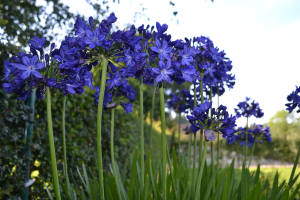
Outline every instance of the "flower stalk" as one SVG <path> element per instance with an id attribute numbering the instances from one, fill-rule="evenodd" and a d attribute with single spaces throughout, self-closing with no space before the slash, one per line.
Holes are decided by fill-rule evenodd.
<path id="1" fill-rule="evenodd" d="M 111 109 L 111 159 L 112 165 L 115 181 L 116 186 L 117 190 L 117 192 L 119 200 L 123 199 L 121 197 L 121 196 L 119 184 L 118 176 L 116 172 L 115 162 L 114 157 L 114 115 L 115 109 L 113 109 L 115 108 Z"/>
<path id="2" fill-rule="evenodd" d="M 144 185 L 144 123 L 143 106 L 143 77 L 141 74 L 140 79 L 140 87 L 139 85 L 140 93 L 140 142 L 141 154 L 140 158 L 141 176 L 141 188 L 143 191 Z"/>
<path id="3" fill-rule="evenodd" d="M 59 185 L 58 177 L 56 160 L 55 149 L 53 131 L 52 121 L 51 104 L 51 94 L 50 89 L 51 88 L 47 87 L 47 92 L 46 96 L 47 102 L 47 122 L 48 126 L 49 142 L 50 149 L 51 163 L 52 169 L 53 183 L 55 194 L 56 199 L 59 200 L 61 199 Z"/>
<path id="4" fill-rule="evenodd" d="M 66 104 L 66 100 L 67 98 L 64 94 L 63 98 L 63 102 L 62 119 L 62 126 L 63 148 L 64 165 L 64 170 L 66 185 L 68 193 L 69 195 L 70 193 L 70 189 L 68 177 L 67 167 L 67 163 L 66 148 L 66 143 L 65 126 L 65 116 Z"/>
<path id="5" fill-rule="evenodd" d="M 107 74 L 107 66 L 108 62 L 106 57 L 102 56 L 101 68 L 102 68 L 101 84 L 99 98 L 97 116 L 97 146 L 98 164 L 99 182 L 100 190 L 101 200 L 105 200 L 104 193 L 103 173 L 102 154 L 101 135 L 102 118 L 103 104 L 105 89 Z"/>
<path id="6" fill-rule="evenodd" d="M 167 198 L 167 178 L 166 169 L 166 153 L 167 149 L 166 142 L 166 135 L 165 118 L 165 114 L 164 95 L 164 91 L 162 83 L 159 84 L 159 89 L 160 107 L 161 117 L 162 141 L 162 187 L 163 199 L 166 200 Z"/>
<path id="7" fill-rule="evenodd" d="M 152 142 L 153 128 L 152 130 L 153 126 L 153 123 L 154 111 L 155 95 L 155 78 L 154 81 L 153 86 L 154 90 L 153 88 L 152 103 L 151 112 L 150 121 L 151 119 L 150 124 L 150 149 L 152 149 Z"/>

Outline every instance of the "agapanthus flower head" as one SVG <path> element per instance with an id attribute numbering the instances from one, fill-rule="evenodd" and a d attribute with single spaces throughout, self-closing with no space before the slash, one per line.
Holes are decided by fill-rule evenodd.
<path id="1" fill-rule="evenodd" d="M 247 117 L 255 116 L 256 118 L 260 118 L 264 116 L 264 113 L 263 113 L 261 108 L 260 108 L 258 103 L 254 101 L 251 103 L 249 103 L 250 99 L 249 97 L 246 97 L 246 100 L 237 104 L 238 108 L 235 108 L 235 112 L 237 117 L 238 118 L 242 116 Z"/>
<path id="2" fill-rule="evenodd" d="M 255 143 L 259 142 L 260 143 L 262 144 L 264 140 L 270 143 L 272 141 L 271 132 L 270 134 L 270 129 L 267 125 L 265 129 L 263 126 L 264 125 L 255 125 L 255 124 L 249 127 L 248 130 L 248 137 L 247 146 L 250 147 Z M 232 137 L 227 139 L 228 144 L 231 145 L 235 143 L 239 144 L 240 145 L 245 146 L 246 142 L 246 136 L 247 128 L 241 127 L 240 126 L 237 130 L 236 134 L 232 135 Z"/>
<path id="3" fill-rule="evenodd" d="M 186 104 L 186 102 L 183 95 L 178 91 L 174 94 L 175 93 L 170 93 L 170 95 L 169 95 L 171 99 L 168 99 L 167 104 L 170 109 L 174 109 L 175 113 L 176 112 L 182 113 L 185 112 L 188 107 Z"/>
<path id="4" fill-rule="evenodd" d="M 191 112 L 191 115 L 186 116 L 191 124 L 190 130 L 195 133 L 199 130 L 202 129 L 206 130 L 204 132 L 206 139 L 210 141 L 214 141 L 219 131 L 221 132 L 223 137 L 226 138 L 226 137 L 230 137 L 236 132 L 234 128 L 236 126 L 235 121 L 235 117 L 229 115 L 225 106 L 220 105 L 218 109 L 212 108 L 212 102 L 205 101 L 203 104 L 200 104 L 194 108 L 193 112 Z M 209 113 L 209 110 L 211 110 L 211 113 Z"/>
<path id="5" fill-rule="evenodd" d="M 30 42 L 31 53 L 27 54 L 23 52 L 19 52 L 18 55 L 12 58 L 13 62 L 5 61 L 5 69 L 4 71 L 5 75 L 3 80 L 6 80 L 10 83 L 4 83 L 3 87 L 6 92 L 13 92 L 17 94 L 20 100 L 26 100 L 33 89 L 36 89 L 36 95 L 38 99 L 44 99 L 45 97 L 47 87 L 51 88 L 56 87 L 61 89 L 64 95 L 71 94 L 82 94 L 84 90 L 83 87 L 88 86 L 93 90 L 91 67 L 86 64 L 84 60 L 86 54 L 80 49 L 80 45 L 78 41 L 71 37 L 65 37 L 65 40 L 63 40 L 59 49 L 55 49 L 55 43 L 51 44 L 49 53 L 44 54 L 43 48 L 45 44 L 45 40 L 42 38 L 35 37 Z M 35 50 L 39 50 L 39 53 Z"/>
<path id="6" fill-rule="evenodd" d="M 290 111 L 288 112 L 290 113 L 298 106 L 299 109 L 297 111 L 298 114 L 300 111 L 300 96 L 298 95 L 300 91 L 300 87 L 297 87 L 296 85 L 296 90 L 292 92 L 292 93 L 287 96 L 287 99 L 290 103 L 285 104 L 285 106 L 287 106 L 286 110 Z"/>

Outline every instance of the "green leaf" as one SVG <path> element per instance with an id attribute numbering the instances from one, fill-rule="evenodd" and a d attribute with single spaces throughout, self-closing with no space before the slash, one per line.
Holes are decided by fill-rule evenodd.
<path id="1" fill-rule="evenodd" d="M 282 195 L 281 200 L 288 200 L 289 198 L 289 186 L 287 186 Z"/>

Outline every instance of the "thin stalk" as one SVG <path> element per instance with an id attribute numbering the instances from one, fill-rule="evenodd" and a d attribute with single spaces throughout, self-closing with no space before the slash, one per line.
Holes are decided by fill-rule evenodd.
<path id="1" fill-rule="evenodd" d="M 247 151 L 248 137 L 248 117 L 247 115 L 247 119 L 246 132 L 246 136 L 245 149 L 245 163 L 247 163 Z"/>
<path id="2" fill-rule="evenodd" d="M 211 142 L 211 173 L 212 177 L 214 173 L 214 149 L 213 142 Z M 212 102 L 212 86 L 210 86 L 210 95 L 209 93 L 210 102 Z M 215 191 L 215 181 L 212 188 L 212 193 L 216 192 Z M 211 118 L 212 120 L 212 107 L 210 110 Z"/>
<path id="3" fill-rule="evenodd" d="M 202 157 L 203 159 L 202 154 L 203 138 L 203 134 L 204 134 L 203 130 L 201 130 L 200 141 L 200 148 L 199 153 L 200 157 L 199 161 L 199 165 L 200 167 L 200 162 L 202 162 Z M 203 77 L 200 82 L 200 90 L 201 100 L 201 104 L 205 103 L 204 102 L 203 91 Z"/>
<path id="4" fill-rule="evenodd" d="M 70 194 L 70 190 L 68 176 L 67 168 L 67 164 L 66 147 L 66 143 L 65 126 L 65 115 L 66 105 L 66 101 L 67 97 L 65 95 L 63 98 L 63 102 L 62 119 L 62 126 L 63 148 L 64 164 L 64 170 L 66 185 L 69 196 Z"/>
<path id="5" fill-rule="evenodd" d="M 140 142 L 141 154 L 140 158 L 141 176 L 141 191 L 143 191 L 144 185 L 144 124 L 143 107 L 143 77 L 141 74 L 140 79 L 140 113 Z"/>
<path id="6" fill-rule="evenodd" d="M 219 135 L 221 134 L 217 134 L 217 170 L 219 166 L 220 152 L 220 142 Z M 216 107 L 219 107 L 219 88 L 217 85 L 217 95 L 218 99 L 217 97 L 218 101 L 216 102 L 218 102 L 218 106 Z"/>
<path id="7" fill-rule="evenodd" d="M 120 190 L 118 177 L 116 171 L 114 156 L 114 113 L 115 109 L 111 109 L 111 159 L 113 170 L 115 181 L 116 186 L 117 190 L 117 195 L 118 193 L 119 200 L 122 200 Z"/>
<path id="8" fill-rule="evenodd" d="M 155 78 L 154 80 L 153 86 L 154 90 L 153 88 L 152 103 L 151 112 L 150 121 L 151 119 L 150 126 L 150 149 L 152 149 L 152 137 L 153 133 L 152 135 L 153 129 L 152 130 L 153 123 L 154 111 L 155 95 Z"/>
<path id="9" fill-rule="evenodd" d="M 197 135 L 198 134 L 194 133 L 194 144 L 193 151 L 194 149 L 193 168 L 193 174 L 192 185 L 195 185 L 197 171 L 196 173 L 196 167 L 197 151 Z M 196 90 L 196 86 L 194 83 L 194 108 L 196 107 L 197 101 Z M 194 192 L 194 191 L 193 189 L 192 192 L 192 196 Z"/>
<path id="10" fill-rule="evenodd" d="M 30 123 L 27 127 L 27 134 L 25 135 L 26 137 L 26 143 L 24 143 L 24 148 L 22 151 L 22 156 L 26 156 L 26 158 L 30 158 L 29 159 L 26 166 L 24 166 L 25 176 L 25 180 L 26 182 L 29 181 L 31 172 L 30 169 L 30 160 L 32 156 L 30 147 L 32 143 L 31 139 L 33 130 L 33 123 Z M 27 100 L 25 101 L 26 105 L 30 107 L 32 110 L 32 114 L 34 115 L 35 102 L 36 94 L 36 89 L 33 89 Z M 29 187 L 25 187 L 27 188 L 24 188 L 24 191 L 21 198 L 23 199 L 21 200 L 28 200 L 29 192 Z"/>
<path id="11" fill-rule="evenodd" d="M 179 118 L 178 120 L 179 128 L 178 132 L 179 134 L 178 141 L 179 149 L 178 147 L 179 151 L 179 155 L 180 155 L 181 143 L 181 113 L 179 110 L 178 117 Z"/>
<path id="12" fill-rule="evenodd" d="M 195 198 L 193 199 L 197 200 L 199 199 L 200 193 L 201 181 L 204 167 L 204 163 L 206 162 L 201 162 L 201 165 L 198 176 L 196 188 Z M 205 160 L 207 152 L 208 141 L 205 140 L 204 143 L 204 148 L 203 157 Z"/>
<path id="13" fill-rule="evenodd" d="M 166 156 L 167 158 L 166 151 L 166 137 L 165 118 L 165 113 L 164 96 L 164 92 L 162 82 L 161 84 L 160 82 L 159 87 L 160 106 L 161 117 L 162 141 L 162 185 L 163 199 L 166 200 L 167 198 L 167 184 L 166 163 Z"/>
<path id="14" fill-rule="evenodd" d="M 51 88 L 47 87 L 47 95 L 46 93 L 47 99 L 46 97 L 47 103 L 47 122 L 48 126 L 49 142 L 50 149 L 51 163 L 52 169 L 53 183 L 55 195 L 56 199 L 59 200 L 61 199 L 59 187 L 58 175 L 57 170 L 56 158 L 55 151 L 54 139 L 53 132 L 52 120 L 51 107 L 51 94 L 50 89 Z"/>
<path id="15" fill-rule="evenodd" d="M 253 152 L 254 154 L 255 144 L 257 143 L 254 142 L 251 153 L 250 158 L 249 164 L 248 167 L 249 168 L 252 160 Z"/>
<path id="16" fill-rule="evenodd" d="M 107 74 L 107 66 L 108 62 L 106 57 L 102 56 L 102 60 L 101 65 L 102 69 L 101 84 L 99 98 L 98 104 L 97 119 L 97 146 L 98 162 L 98 166 L 99 180 L 101 200 L 105 200 L 104 193 L 103 173 L 102 159 L 102 155 L 101 136 L 102 116 L 103 106 L 103 101 L 104 97 L 105 89 Z"/>

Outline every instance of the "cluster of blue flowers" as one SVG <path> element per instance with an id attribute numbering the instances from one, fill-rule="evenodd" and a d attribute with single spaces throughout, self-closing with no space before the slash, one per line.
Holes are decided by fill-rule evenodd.
<path id="1" fill-rule="evenodd" d="M 292 93 L 287 96 L 287 100 L 292 103 L 290 103 L 284 104 L 288 107 L 285 109 L 289 111 L 290 114 L 298 105 L 299 110 L 297 110 L 297 114 L 298 113 L 300 112 L 300 96 L 298 95 L 300 91 L 300 87 L 297 87 L 296 85 L 296 90 L 292 92 Z"/>
<path id="2" fill-rule="evenodd" d="M 112 31 L 113 24 L 117 21 L 117 17 L 112 12 L 107 19 L 103 19 L 99 25 L 95 24 L 91 16 L 87 22 L 78 17 L 74 25 L 75 31 L 75 37 L 65 37 L 59 48 L 55 49 L 56 44 L 52 43 L 48 54 L 44 54 L 45 39 L 36 37 L 30 42 L 30 55 L 20 51 L 17 57 L 12 58 L 13 62 L 5 60 L 4 79 L 8 82 L 3 84 L 5 92 L 14 92 L 18 94 L 20 100 L 26 100 L 33 89 L 37 88 L 37 99 L 45 99 L 46 87 L 56 87 L 61 89 L 63 94 L 83 94 L 85 85 L 94 90 L 92 68 L 98 66 L 101 62 L 104 55 L 108 60 L 108 79 L 106 83 L 104 106 L 109 109 L 121 104 L 128 114 L 131 110 L 136 95 L 134 90 L 128 82 L 128 78 L 143 78 L 143 82 L 150 85 L 154 83 L 161 84 L 174 82 L 181 84 L 187 81 L 198 85 L 203 80 L 204 91 L 208 93 L 212 86 L 214 96 L 219 90 L 219 96 L 225 92 L 224 84 L 230 88 L 234 87 L 234 76 L 228 73 L 232 70 L 231 61 L 225 57 L 225 53 L 214 47 L 213 42 L 208 38 L 203 36 L 188 40 L 171 40 L 171 35 L 166 34 L 169 25 L 156 23 L 156 32 L 153 27 L 141 25 L 136 29 L 133 24 L 129 30 L 122 30 Z M 180 110 L 193 109 L 193 96 L 186 89 L 183 93 L 183 99 L 187 103 L 180 106 Z M 93 96 L 98 105 L 99 86 L 96 86 L 96 92 Z M 198 93 L 197 100 L 201 99 Z M 174 107 L 176 103 L 170 102 Z"/>
<path id="3" fill-rule="evenodd" d="M 70 94 L 81 94 L 84 90 L 84 86 L 88 86 L 93 90 L 92 80 L 91 65 L 86 64 L 84 60 L 86 57 L 82 49 L 79 48 L 79 45 L 75 38 L 67 37 L 65 39 L 61 44 L 59 49 L 55 49 L 55 43 L 51 44 L 49 53 L 44 54 L 45 38 L 38 38 L 36 35 L 30 42 L 30 49 L 31 53 L 27 54 L 23 52 L 19 52 L 17 56 L 12 57 L 13 62 L 6 60 L 4 64 L 4 76 L 3 80 L 9 81 L 3 84 L 4 91 L 9 93 L 14 92 L 19 96 L 19 100 L 26 100 L 31 92 L 32 89 L 36 89 L 36 95 L 38 99 L 44 99 L 47 85 L 49 88 L 56 87 L 61 89 L 64 95 Z"/>
<path id="4" fill-rule="evenodd" d="M 239 118 L 242 116 L 244 117 L 248 117 L 255 116 L 256 118 L 260 118 L 264 116 L 264 113 L 263 113 L 261 108 L 259 107 L 259 103 L 255 103 L 255 101 L 251 102 L 253 103 L 248 103 L 249 100 L 250 102 L 250 98 L 248 97 L 246 97 L 246 100 L 237 104 L 238 108 L 235 108 L 236 117 Z"/>
<path id="5" fill-rule="evenodd" d="M 270 129 L 267 125 L 266 128 L 263 128 L 263 125 L 253 125 L 253 128 L 249 128 L 248 131 L 248 139 L 247 146 L 250 147 L 255 143 L 259 142 L 258 141 L 263 144 L 263 140 L 264 140 L 270 143 L 272 140 L 272 138 L 270 133 Z M 236 144 L 234 143 L 239 143 L 239 145 L 245 146 L 246 140 L 246 134 L 247 128 L 239 127 L 236 133 L 238 133 L 232 136 L 231 139 L 227 138 L 227 141 L 229 145 Z"/>
<path id="6" fill-rule="evenodd" d="M 194 81 L 195 84 L 199 83 L 202 78 L 204 91 L 206 92 L 206 96 L 209 96 L 210 91 L 210 87 L 212 87 L 212 96 L 215 96 L 218 92 L 220 97 L 225 91 L 225 84 L 231 90 L 235 84 L 235 76 L 230 73 L 232 69 L 232 62 L 229 58 L 225 57 L 226 53 L 223 51 L 219 51 L 219 48 L 214 46 L 213 42 L 207 37 L 202 36 L 193 39 L 194 48 L 198 50 L 195 53 L 195 60 L 197 72 L 196 73 L 196 78 Z M 198 93 L 200 91 L 200 87 L 198 85 L 197 89 Z"/>
<path id="7" fill-rule="evenodd" d="M 204 133 L 208 141 L 213 141 L 216 139 L 216 135 L 219 130 L 222 134 L 223 138 L 231 138 L 236 131 L 234 128 L 236 126 L 235 122 L 237 118 L 233 116 L 228 114 L 226 106 L 220 105 L 218 109 L 212 108 L 212 102 L 205 101 L 203 104 L 200 104 L 194 108 L 193 113 L 192 111 L 190 116 L 189 114 L 187 117 L 190 123 L 192 124 L 190 128 L 191 132 L 197 133 L 196 132 L 201 129 L 205 129 Z M 211 113 L 209 113 L 209 110 L 211 110 Z"/>

